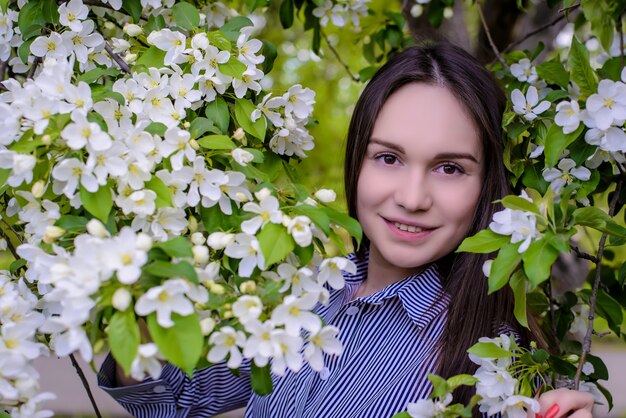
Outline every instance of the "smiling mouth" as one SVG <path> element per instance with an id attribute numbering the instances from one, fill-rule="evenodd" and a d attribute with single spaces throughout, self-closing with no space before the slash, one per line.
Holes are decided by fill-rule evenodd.
<path id="1" fill-rule="evenodd" d="M 393 225 L 400 230 L 404 231 L 409 232 L 415 233 L 424 231 L 426 229 L 416 226 L 403 224 L 398 222 L 393 222 Z"/>

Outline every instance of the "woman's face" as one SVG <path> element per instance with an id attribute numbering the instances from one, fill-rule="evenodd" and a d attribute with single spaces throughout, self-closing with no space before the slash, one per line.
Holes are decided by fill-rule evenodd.
<path id="1" fill-rule="evenodd" d="M 466 235 L 473 219 L 482 184 L 483 158 L 482 145 L 477 129 L 460 102 L 446 88 L 420 83 L 412 83 L 402 87 L 388 98 L 376 119 L 357 183 L 357 213 L 365 234 L 370 240 L 370 264 L 375 263 L 379 271 L 384 271 L 387 279 L 401 279 L 453 251 Z"/>

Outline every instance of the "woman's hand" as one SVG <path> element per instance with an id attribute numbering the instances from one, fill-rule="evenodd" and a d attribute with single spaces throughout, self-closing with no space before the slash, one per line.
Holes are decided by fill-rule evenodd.
<path id="1" fill-rule="evenodd" d="M 594 402 L 594 397 L 589 393 L 563 388 L 548 391 L 541 395 L 538 400 L 540 405 L 540 411 L 535 418 L 558 418 L 562 417 L 581 418 L 592 418 L 592 409 Z"/>

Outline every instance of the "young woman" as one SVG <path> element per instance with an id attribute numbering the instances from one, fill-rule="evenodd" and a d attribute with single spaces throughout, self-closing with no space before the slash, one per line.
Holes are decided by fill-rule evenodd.
<path id="1" fill-rule="evenodd" d="M 345 276 L 346 286 L 340 290 L 331 290 L 329 306 L 321 306 L 316 310 L 329 323 L 338 326 L 345 353 L 338 357 L 326 359 L 325 368 L 318 374 L 307 368 L 274 380 L 274 393 L 263 397 L 253 394 L 249 382 L 249 363 L 236 377 L 222 364 L 196 372 L 192 380 L 170 364 L 165 366 L 160 379 L 126 386 L 129 382 L 109 357 L 103 366 L 99 384 L 133 414 L 142 417 L 204 417 L 247 405 L 246 417 L 388 417 L 405 409 L 407 404 L 427 397 L 431 389 L 426 375 L 431 372 L 446 376 L 475 371 L 465 351 L 482 336 L 495 336 L 504 330 L 515 330 L 523 344 L 539 336 L 517 326 L 513 316 L 511 295 L 504 291 L 488 296 L 482 269 L 484 255 L 453 253 L 463 238 L 488 226 L 495 208 L 491 202 L 508 193 L 508 183 L 502 162 L 501 121 L 505 98 L 488 72 L 463 50 L 442 42 L 410 48 L 390 60 L 366 86 L 356 106 L 348 134 L 345 168 L 345 184 L 350 214 L 361 222 L 366 238 L 359 252 L 351 257 L 357 265 L 357 274 Z M 541 414 L 552 408 L 551 418 L 566 416 L 591 417 L 592 396 L 561 388 L 541 396 Z M 469 401 L 471 390 L 459 391 L 456 401 Z"/>

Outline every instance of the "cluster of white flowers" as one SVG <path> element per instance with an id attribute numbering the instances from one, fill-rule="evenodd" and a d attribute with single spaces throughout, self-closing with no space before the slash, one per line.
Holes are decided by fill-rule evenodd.
<path id="1" fill-rule="evenodd" d="M 32 363 L 38 357 L 49 354 L 48 348 L 36 340 L 36 333 L 38 329 L 44 322 L 44 315 L 36 310 L 38 298 L 28 287 L 25 281 L 12 276 L 8 271 L 0 271 L 0 398 L 4 402 L 12 403 L 16 405 L 10 412 L 13 417 L 48 417 L 53 415 L 51 411 L 40 410 L 40 403 L 55 396 L 49 393 L 39 393 L 39 375 Z"/>
<path id="2" fill-rule="evenodd" d="M 324 27 L 328 25 L 329 22 L 338 27 L 342 27 L 351 22 L 354 27 L 358 28 L 360 24 L 360 17 L 367 15 L 369 9 L 367 4 L 371 0 L 326 0 L 324 3 L 313 10 L 313 15 L 320 19 L 320 25 Z"/>
<path id="3" fill-rule="evenodd" d="M 511 235 L 511 243 L 515 243 L 522 242 L 518 249 L 519 254 L 525 252 L 533 240 L 540 238 L 540 233 L 537 229 L 536 222 L 536 216 L 534 213 L 506 208 L 504 210 L 494 213 L 492 221 L 488 227 L 494 232 L 503 235 Z M 523 191 L 520 197 L 525 199 L 531 201 L 527 194 Z"/>
<path id="4" fill-rule="evenodd" d="M 473 376 L 479 380 L 476 384 L 476 394 L 483 398 L 479 401 L 480 412 L 485 413 L 489 416 L 500 414 L 505 418 L 523 418 L 527 416 L 527 411 L 533 414 L 539 412 L 540 406 L 536 399 L 514 394 L 518 392 L 518 381 L 509 372 L 509 367 L 513 361 L 512 357 L 494 358 L 482 358 L 470 354 L 470 359 L 480 366 Z M 492 343 L 505 350 L 510 350 L 512 342 L 511 337 L 503 334 L 494 339 L 482 338 L 478 342 L 487 343 Z"/>
<path id="5" fill-rule="evenodd" d="M 448 406 L 453 398 L 451 394 L 448 394 L 443 400 L 435 399 L 423 399 L 413 403 L 409 403 L 407 406 L 407 413 L 413 418 L 435 418 L 444 417 Z"/>

